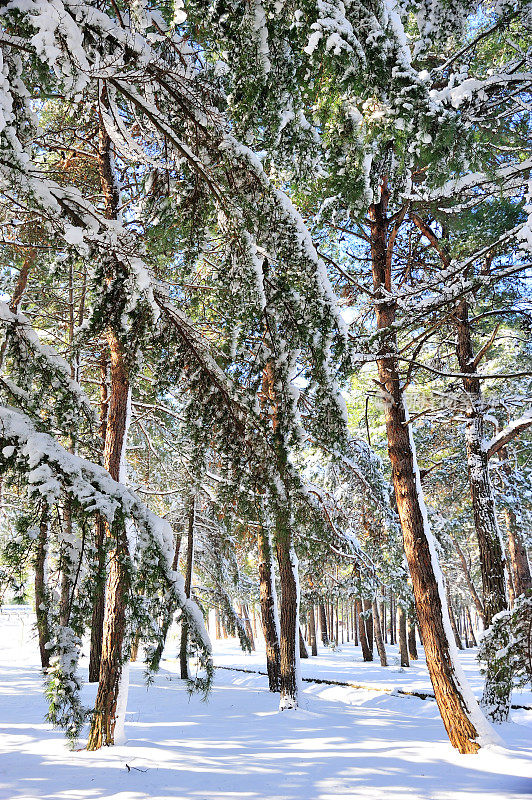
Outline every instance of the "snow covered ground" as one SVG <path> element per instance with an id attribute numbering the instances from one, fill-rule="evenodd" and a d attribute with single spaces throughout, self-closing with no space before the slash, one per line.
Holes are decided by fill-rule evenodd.
<path id="1" fill-rule="evenodd" d="M 0 800 L 16 800 L 283 800 L 521 800 L 532 797 L 532 711 L 513 711 L 513 722 L 500 728 L 507 747 L 489 748 L 474 756 L 459 756 L 448 743 L 434 701 L 387 693 L 382 690 L 397 687 L 431 690 L 425 666 L 420 660 L 407 670 L 362 663 L 359 649 L 347 644 L 335 652 L 321 650 L 320 656 L 303 662 L 303 675 L 380 686 L 373 691 L 305 682 L 301 709 L 296 712 L 277 712 L 277 698 L 266 690 L 266 680 L 263 676 L 217 669 L 215 686 L 208 703 L 187 695 L 177 674 L 176 642 L 169 643 L 161 672 L 148 690 L 144 684 L 142 664 L 132 665 L 126 729 L 127 744 L 93 753 L 68 751 L 61 733 L 44 724 L 45 704 L 31 617 L 20 614 L 0 614 Z M 217 665 L 264 670 L 263 651 L 243 656 L 233 640 L 215 643 Z M 463 655 L 464 666 L 476 690 L 482 685 L 471 650 Z M 532 695 L 515 696 L 513 702 L 532 705 Z M 94 685 L 84 688 L 87 704 L 94 697 Z M 393 661 L 396 648 L 388 648 Z"/>

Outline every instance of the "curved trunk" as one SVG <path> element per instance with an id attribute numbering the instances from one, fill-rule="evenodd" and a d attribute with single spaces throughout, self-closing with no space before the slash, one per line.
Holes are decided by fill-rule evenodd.
<path id="1" fill-rule="evenodd" d="M 484 725 L 472 693 L 464 694 L 469 688 L 453 649 L 454 645 L 449 638 L 450 626 L 434 543 L 427 518 L 417 461 L 403 394 L 403 387 L 398 369 L 396 332 L 392 327 L 396 309 L 394 301 L 389 299 L 392 288 L 392 260 L 393 238 L 388 242 L 387 234 L 389 222 L 386 216 L 389 193 L 383 183 L 380 202 L 370 207 L 372 270 L 376 304 L 377 327 L 383 331 L 379 358 L 377 364 L 384 405 L 389 457 L 391 464 L 397 508 L 403 535 L 404 548 L 411 576 L 419 625 L 429 671 L 439 709 L 451 743 L 462 753 L 472 753 L 478 751 L 481 732 L 476 725 Z"/>
<path id="2" fill-rule="evenodd" d="M 357 611 L 359 634 L 362 653 L 364 662 L 368 662 L 373 661 L 373 653 L 369 646 L 367 638 L 367 629 L 365 620 L 362 614 L 363 609 L 361 600 L 356 600 L 357 607 Z"/>

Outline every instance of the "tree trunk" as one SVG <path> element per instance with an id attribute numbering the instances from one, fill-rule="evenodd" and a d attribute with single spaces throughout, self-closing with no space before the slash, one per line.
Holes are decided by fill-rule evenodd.
<path id="1" fill-rule="evenodd" d="M 398 607 L 398 635 L 399 643 L 400 661 L 401 667 L 410 667 L 408 652 L 407 630 L 406 619 L 406 613 L 403 605 L 399 602 Z"/>
<path id="2" fill-rule="evenodd" d="M 92 599 L 93 607 L 92 611 L 90 653 L 88 682 L 97 682 L 99 678 L 102 648 L 105 599 L 106 566 L 105 553 L 105 528 L 104 519 L 98 514 L 96 518 L 95 544 L 97 556 L 97 563 L 94 578 L 94 585 Z"/>
<path id="3" fill-rule="evenodd" d="M 94 577 L 92 600 L 93 606 L 91 624 L 91 634 L 88 682 L 95 682 L 99 681 L 102 646 L 105 599 L 106 567 L 105 537 L 106 534 L 104 520 L 99 513 L 96 517 L 95 532 L 95 545 L 97 562 Z M 100 359 L 100 436 L 103 451 L 105 448 L 108 407 L 107 374 L 107 357 L 103 349 Z"/>
<path id="4" fill-rule="evenodd" d="M 475 587 L 471 576 L 469 567 L 463 551 L 455 537 L 450 533 L 458 555 L 464 576 L 465 580 L 478 613 L 485 624 L 484 608 Z"/>
<path id="5" fill-rule="evenodd" d="M 520 528 L 514 507 L 505 507 L 504 514 L 508 537 L 508 548 L 515 595 L 517 597 L 532 590 L 532 577 L 527 553 L 521 535 Z M 512 485 L 512 470 L 508 460 L 507 448 L 501 448 L 498 454 L 502 464 L 502 470 L 508 485 Z"/>
<path id="6" fill-rule="evenodd" d="M 372 605 L 373 613 L 373 619 L 375 639 L 378 655 L 379 653 L 380 663 L 382 667 L 388 667 L 387 662 L 386 651 L 384 645 L 377 602 L 374 600 Z"/>
<path id="7" fill-rule="evenodd" d="M 317 648 L 316 625 L 314 604 L 312 602 L 309 607 L 309 635 L 311 651 L 312 656 L 317 656 L 318 653 Z"/>
<path id="8" fill-rule="evenodd" d="M 373 661 L 373 654 L 369 647 L 367 639 L 367 630 L 364 618 L 361 616 L 362 612 L 362 601 L 357 600 L 358 622 L 360 642 L 364 662 Z"/>
<path id="9" fill-rule="evenodd" d="M 327 647 L 329 643 L 329 639 L 328 634 L 326 612 L 324 602 L 319 602 L 320 627 L 321 637 L 323 646 Z"/>
<path id="10" fill-rule="evenodd" d="M 301 630 L 301 627 L 299 627 L 299 644 L 300 658 L 307 659 L 309 658 L 308 650 L 306 644 L 306 643 Z"/>
<path id="11" fill-rule="evenodd" d="M 372 660 L 373 658 L 373 635 L 374 625 L 372 615 L 372 602 L 368 600 L 363 600 L 363 607 L 365 612 L 369 612 L 368 616 L 366 616 L 364 620 L 366 631 L 366 635 L 367 643 L 368 647 L 372 654 Z"/>
<path id="12" fill-rule="evenodd" d="M 50 651 L 46 646 L 51 640 L 48 618 L 47 585 L 47 577 L 46 573 L 48 544 L 49 516 L 47 503 L 43 502 L 39 527 L 39 533 L 37 541 L 37 549 L 35 559 L 35 597 L 36 617 L 41 665 L 43 670 L 48 670 L 50 657 Z"/>
<path id="13" fill-rule="evenodd" d="M 425 509 L 420 477 L 415 454 L 414 440 L 409 425 L 397 360 L 394 355 L 398 350 L 396 333 L 392 327 L 396 310 L 395 301 L 388 299 L 392 288 L 392 264 L 393 238 L 387 240 L 389 221 L 386 216 L 389 193 L 383 182 L 380 202 L 370 207 L 372 267 L 376 306 L 377 326 L 382 332 L 380 355 L 377 363 L 379 379 L 383 395 L 389 457 L 391 462 L 397 508 L 403 535 L 404 548 L 411 576 L 419 625 L 424 646 L 428 668 L 440 712 L 451 743 L 462 753 L 473 753 L 479 749 L 478 740 L 480 733 L 476 726 L 478 709 L 473 707 L 474 700 L 468 698 L 469 707 L 460 687 L 465 681 L 446 632 L 450 627 L 443 590 L 437 579 L 439 568 Z"/>
<path id="14" fill-rule="evenodd" d="M 394 646 L 396 642 L 395 637 L 395 613 L 394 596 L 392 591 L 390 588 L 389 599 L 390 605 L 389 624 L 390 644 Z"/>
<path id="15" fill-rule="evenodd" d="M 462 381 L 468 400 L 466 411 L 466 444 L 469 480 L 475 527 L 479 550 L 483 592 L 483 604 L 486 626 L 490 625 L 494 616 L 508 608 L 505 578 L 505 562 L 489 471 L 484 429 L 484 406 L 480 380 L 476 377 L 464 377 Z M 492 721 L 503 722 L 509 718 L 511 687 L 496 670 L 493 664 L 487 663 L 486 676 L 482 703 Z M 474 360 L 467 300 L 461 300 L 456 313 L 457 325 L 457 342 L 456 351 L 461 372 L 473 375 L 477 368 Z"/>
<path id="16" fill-rule="evenodd" d="M 452 602 L 450 594 L 449 588 L 450 587 L 446 586 L 446 597 L 447 603 L 450 622 L 456 644 L 459 650 L 463 650 L 463 646 L 457 625 Z"/>
<path id="17" fill-rule="evenodd" d="M 126 598 L 129 590 L 129 548 L 124 523 L 114 524 L 111 529 L 106 522 L 106 532 L 112 541 L 106 590 L 99 685 L 88 741 L 87 749 L 94 750 L 106 745 L 114 744 L 117 702 L 122 671 L 123 649 L 126 622 L 125 613 Z M 128 409 L 129 381 L 120 343 L 113 333 L 109 332 L 108 337 L 110 348 L 111 376 L 111 388 L 104 458 L 104 465 L 115 480 L 120 480 L 122 455 L 125 443 Z"/>
<path id="18" fill-rule="evenodd" d="M 277 530 L 277 553 L 281 591 L 280 640 L 280 710 L 296 709 L 298 705 L 299 640 L 298 633 L 299 629 L 298 612 L 299 601 L 297 583 L 297 558 L 291 542 L 291 533 L 287 525 L 281 524 Z"/>
<path id="19" fill-rule="evenodd" d="M 270 692 L 280 692 L 280 635 L 275 586 L 275 582 L 271 542 L 269 532 L 260 527 L 258 535 L 258 543 L 261 616 L 266 648 L 267 668 Z"/>
<path id="20" fill-rule="evenodd" d="M 416 624 L 415 615 L 413 611 L 411 611 L 408 616 L 407 624 L 408 632 L 407 631 L 408 639 L 408 647 L 409 655 L 411 660 L 418 660 L 418 655 L 416 637 Z"/>
<path id="21" fill-rule="evenodd" d="M 187 598 L 191 597 L 194 550 L 195 503 L 195 499 L 193 495 L 189 500 L 187 542 L 187 554 L 184 591 Z M 180 675 L 182 680 L 188 680 L 189 676 L 188 663 L 188 626 L 183 617 L 181 625 L 180 656 Z"/>
<path id="22" fill-rule="evenodd" d="M 478 646 L 478 643 L 476 639 L 472 623 L 470 611 L 468 606 L 466 606 L 465 611 L 467 624 L 469 629 L 469 632 L 473 646 Z"/>
<path id="23" fill-rule="evenodd" d="M 244 603 L 242 606 L 242 614 L 244 622 L 246 633 L 248 637 L 251 646 L 251 650 L 254 651 L 255 649 L 255 645 L 253 632 L 249 615 L 248 605 Z"/>
<path id="24" fill-rule="evenodd" d="M 88 751 L 98 749 L 102 746 L 114 744 L 117 705 L 124 653 L 123 646 L 126 625 L 125 606 L 130 583 L 129 572 L 130 557 L 125 525 L 117 522 L 111 527 L 106 524 L 106 533 L 112 542 L 109 558 L 109 570 L 106 589 L 99 685 L 87 746 Z M 110 390 L 104 452 L 104 466 L 115 480 L 121 480 L 125 475 L 125 450 L 128 420 L 128 406 L 130 385 L 124 347 L 115 330 L 108 328 L 106 335 L 109 351 L 110 373 Z M 110 149 L 111 144 L 103 123 L 100 118 L 98 160 L 101 187 L 104 197 L 106 218 L 117 219 L 119 204 L 119 194 L 113 171 Z M 119 279 L 117 275 L 110 273 L 107 278 L 109 282 Z"/>

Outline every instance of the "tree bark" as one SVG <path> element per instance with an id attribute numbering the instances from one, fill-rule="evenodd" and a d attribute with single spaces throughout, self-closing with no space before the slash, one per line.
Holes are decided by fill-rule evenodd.
<path id="1" fill-rule="evenodd" d="M 317 646 L 316 625 L 314 604 L 312 602 L 309 607 L 309 635 L 311 651 L 312 656 L 317 656 L 318 653 Z"/>
<path id="2" fill-rule="evenodd" d="M 258 543 L 261 617 L 265 641 L 269 690 L 273 692 L 280 692 L 280 657 L 279 624 L 274 579 L 272 549 L 269 533 L 261 527 L 258 534 Z"/>
<path id="3" fill-rule="evenodd" d="M 514 508 L 507 506 L 504 510 L 504 515 L 508 538 L 508 549 L 515 596 L 527 593 L 532 590 L 532 577 L 527 553 L 521 535 L 518 520 Z M 498 451 L 499 458 L 502 462 L 502 470 L 507 483 L 511 485 L 512 477 L 512 470 L 508 460 L 508 454 L 505 447 Z"/>
<path id="4" fill-rule="evenodd" d="M 392 264 L 393 238 L 387 239 L 389 221 L 386 216 L 389 194 L 385 183 L 382 184 L 380 202 L 369 207 L 373 280 L 376 304 L 377 328 L 383 332 L 378 363 L 379 380 L 383 394 L 389 457 L 391 462 L 396 501 L 403 534 L 404 547 L 412 581 L 418 620 L 426 655 L 427 665 L 442 718 L 451 743 L 462 753 L 477 752 L 479 732 L 475 726 L 473 710 L 469 709 L 463 696 L 446 630 L 447 611 L 445 605 L 445 597 L 441 596 L 436 573 L 435 555 L 431 550 L 430 532 L 426 518 L 420 476 L 406 410 L 396 354 L 398 350 L 396 332 L 392 327 L 396 313 L 396 301 L 388 299 L 392 289 Z"/>
<path id="5" fill-rule="evenodd" d="M 195 499 L 193 495 L 189 500 L 187 538 L 187 547 L 186 566 L 184 591 L 187 598 L 191 597 L 194 550 L 195 503 Z M 182 619 L 181 628 L 180 653 L 180 675 L 182 680 L 188 680 L 189 676 L 188 663 L 188 624 Z"/>
<path id="6" fill-rule="evenodd" d="M 35 560 L 35 596 L 36 616 L 41 666 L 43 670 L 48 670 L 50 658 L 50 651 L 46 646 L 50 641 L 50 631 L 48 621 L 47 585 L 46 570 L 48 543 L 49 516 L 47 502 L 43 502 L 41 513 Z"/>
<path id="7" fill-rule="evenodd" d="M 376 600 L 374 600 L 372 605 L 373 613 L 373 619 L 375 639 L 377 651 L 379 655 L 381 666 L 386 667 L 388 666 L 386 652 L 383 641 L 378 606 Z"/>
<path id="8" fill-rule="evenodd" d="M 99 684 L 87 747 L 88 751 L 98 749 L 102 746 L 114 744 L 115 719 L 123 659 L 123 644 L 126 624 L 125 611 L 126 599 L 129 589 L 129 550 L 124 523 L 116 523 L 111 528 L 106 524 L 106 532 L 112 541 L 106 590 Z M 120 343 L 113 332 L 108 332 L 108 339 L 110 347 L 111 387 L 106 439 L 104 455 L 104 465 L 114 479 L 119 480 L 127 425 L 129 380 Z"/>
<path id="9" fill-rule="evenodd" d="M 326 648 L 329 643 L 329 639 L 328 634 L 326 612 L 324 602 L 319 602 L 320 628 L 322 643 Z"/>
<path id="10" fill-rule="evenodd" d="M 298 700 L 299 640 L 298 605 L 299 601 L 296 576 L 297 566 L 297 559 L 292 544 L 289 526 L 282 523 L 277 527 L 277 553 L 281 591 L 280 640 L 280 710 L 297 709 Z"/>
<path id="11" fill-rule="evenodd" d="M 306 643 L 301 630 L 301 627 L 299 627 L 299 644 L 300 658 L 307 659 L 309 658 L 308 650 L 306 644 Z"/>
<path id="12" fill-rule="evenodd" d="M 363 607 L 365 612 L 369 612 L 368 616 L 364 620 L 366 631 L 366 635 L 367 643 L 368 647 L 372 654 L 373 659 L 373 634 L 374 626 L 372 614 L 372 602 L 368 600 L 363 600 Z"/>
<path id="13" fill-rule="evenodd" d="M 373 652 L 370 650 L 367 639 L 367 629 L 365 621 L 361 615 L 363 609 L 361 600 L 357 600 L 357 610 L 359 633 L 361 648 L 364 662 L 368 662 L 373 661 Z"/>
<path id="14" fill-rule="evenodd" d="M 409 661 L 407 636 L 406 613 L 403 605 L 399 602 L 398 607 L 398 635 L 399 645 L 400 661 L 401 667 L 409 667 L 410 665 Z"/>
<path id="15" fill-rule="evenodd" d="M 250 619 L 248 605 L 244 603 L 242 606 L 242 614 L 246 632 L 251 646 L 251 650 L 254 651 L 255 647 L 253 632 Z"/>
<path id="16" fill-rule="evenodd" d="M 457 336 L 456 350 L 461 373 L 470 373 L 461 380 L 468 399 L 466 411 L 466 441 L 469 481 L 475 527 L 479 549 L 483 594 L 483 604 L 486 626 L 490 625 L 494 615 L 509 608 L 505 580 L 505 562 L 489 471 L 484 429 L 484 405 L 480 381 L 474 374 L 477 368 L 474 358 L 467 301 L 462 299 L 456 312 Z M 486 667 L 486 676 L 482 703 L 491 719 L 496 722 L 507 721 L 510 707 L 510 695 L 508 683 L 502 680 L 492 664 L 488 663 Z"/>
<path id="17" fill-rule="evenodd" d="M 447 603 L 450 622 L 456 644 L 459 650 L 464 650 L 463 646 L 456 621 L 452 601 L 450 594 L 449 588 L 450 587 L 446 586 L 446 597 Z"/>
<path id="18" fill-rule="evenodd" d="M 124 523 L 116 523 L 111 527 L 106 524 L 106 532 L 112 542 L 109 558 L 109 572 L 107 578 L 99 684 L 87 746 L 88 751 L 98 749 L 102 746 L 114 744 L 117 705 L 123 659 L 123 645 L 126 625 L 125 608 L 130 583 L 129 572 L 129 547 Z M 125 350 L 115 330 L 108 329 L 106 336 L 109 349 L 110 375 L 110 392 L 104 454 L 104 466 L 115 480 L 121 480 L 121 468 L 125 452 L 128 417 L 128 404 L 130 385 Z M 119 196 L 113 173 L 110 151 L 110 140 L 100 119 L 98 161 L 101 185 L 104 196 L 106 215 L 110 220 L 118 216 Z M 109 281 L 115 276 L 109 275 Z"/>
<path id="19" fill-rule="evenodd" d="M 416 625 L 415 614 L 411 611 L 408 616 L 407 624 L 408 632 L 408 647 L 409 655 L 411 660 L 418 660 L 418 655 L 416 637 Z"/>
<path id="20" fill-rule="evenodd" d="M 92 599 L 93 606 L 91 624 L 91 635 L 89 669 L 89 682 L 95 682 L 99 681 L 102 646 L 105 599 L 106 567 L 105 537 L 106 533 L 104 519 L 98 514 L 96 518 L 95 531 L 96 565 L 94 585 Z M 102 444 L 102 450 L 105 450 L 108 407 L 107 367 L 107 356 L 103 349 L 100 358 L 100 437 Z"/>

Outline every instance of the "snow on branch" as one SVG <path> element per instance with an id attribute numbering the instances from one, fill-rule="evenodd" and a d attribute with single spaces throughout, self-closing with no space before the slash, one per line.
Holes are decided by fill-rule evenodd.
<path id="1" fill-rule="evenodd" d="M 490 441 L 487 448 L 487 455 L 488 459 L 497 453 L 511 441 L 532 425 L 532 408 L 525 412 L 521 417 L 513 421 L 502 430 L 494 437 Z"/>
<path id="2" fill-rule="evenodd" d="M 66 450 L 52 436 L 37 431 L 28 417 L 9 407 L 0 406 L 0 458 L 6 466 L 11 466 L 24 473 L 32 493 L 46 499 L 49 504 L 55 503 L 63 490 L 79 504 L 86 514 L 100 513 L 110 525 L 122 516 L 133 521 L 140 534 L 137 544 L 137 552 L 152 546 L 157 554 L 162 579 L 186 618 L 194 642 L 198 649 L 201 665 L 206 669 L 208 681 L 212 675 L 211 643 L 200 610 L 194 601 L 185 597 L 183 577 L 171 568 L 174 549 L 172 528 L 169 523 L 155 514 L 126 487 L 113 479 L 105 469 Z"/>

